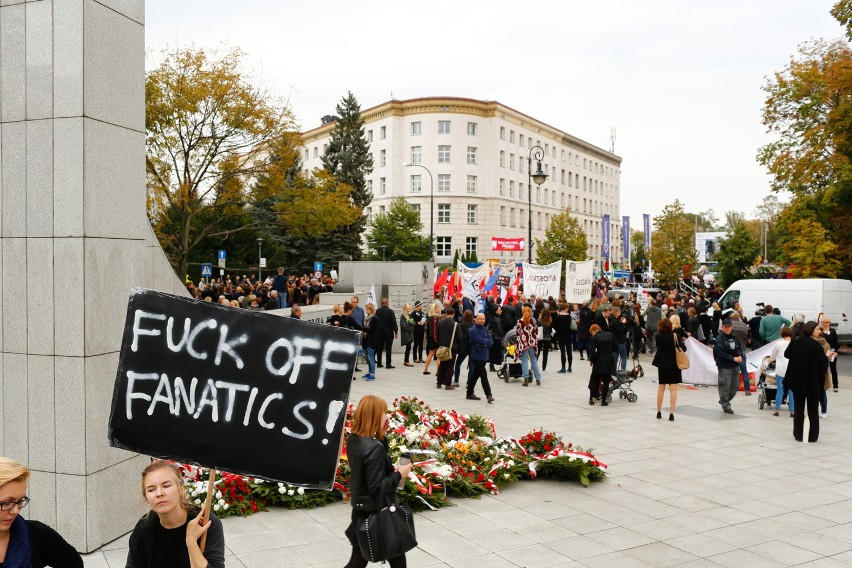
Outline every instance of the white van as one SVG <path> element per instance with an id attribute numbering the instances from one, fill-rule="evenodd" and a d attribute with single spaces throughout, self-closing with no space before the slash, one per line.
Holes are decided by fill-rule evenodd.
<path id="1" fill-rule="evenodd" d="M 836 279 L 752 279 L 736 281 L 728 288 L 718 301 L 724 313 L 730 310 L 735 302 L 739 302 L 743 309 L 745 318 L 749 319 L 766 304 L 779 309 L 782 315 L 789 319 L 795 314 L 804 314 L 806 321 L 815 320 L 822 312 L 831 319 L 832 327 L 836 329 L 840 341 L 847 342 L 852 341 L 852 281 Z"/>

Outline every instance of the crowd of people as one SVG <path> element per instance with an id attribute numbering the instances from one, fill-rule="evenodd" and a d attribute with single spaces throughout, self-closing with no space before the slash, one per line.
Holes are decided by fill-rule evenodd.
<path id="1" fill-rule="evenodd" d="M 259 280 L 256 274 L 242 275 L 225 275 L 220 279 L 201 280 L 196 286 L 194 281 L 187 279 L 186 289 L 193 298 L 239 308 L 255 310 L 269 310 L 318 304 L 320 293 L 333 292 L 335 282 L 329 275 L 318 278 L 306 274 L 299 276 L 291 274 L 285 276 L 285 268 L 279 267 L 275 276 L 268 276 L 263 280 Z"/>

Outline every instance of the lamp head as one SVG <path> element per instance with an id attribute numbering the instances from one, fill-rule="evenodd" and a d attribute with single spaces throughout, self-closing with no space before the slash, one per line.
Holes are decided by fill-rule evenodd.
<path id="1" fill-rule="evenodd" d="M 536 172 L 532 174 L 532 178 L 535 183 L 539 186 L 545 182 L 548 176 L 548 175 L 543 172 L 540 160 L 537 163 L 537 168 Z"/>

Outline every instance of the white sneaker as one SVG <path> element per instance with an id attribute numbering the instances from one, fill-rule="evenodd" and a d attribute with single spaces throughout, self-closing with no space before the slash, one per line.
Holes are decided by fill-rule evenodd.
<path id="1" fill-rule="evenodd" d="M 820 418 L 825 419 L 827 419 L 827 413 L 820 413 Z"/>

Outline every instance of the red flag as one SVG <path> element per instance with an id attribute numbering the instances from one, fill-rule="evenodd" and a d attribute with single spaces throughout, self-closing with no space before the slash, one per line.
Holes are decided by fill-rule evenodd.
<path id="1" fill-rule="evenodd" d="M 443 272 L 438 278 L 435 283 L 433 289 L 434 294 L 437 295 L 441 290 L 443 286 L 447 283 L 449 272 L 449 268 L 445 268 Z"/>
<path id="2" fill-rule="evenodd" d="M 456 293 L 456 279 L 459 273 L 455 272 L 450 278 L 448 283 L 447 294 L 447 299 L 452 300 Z"/>

